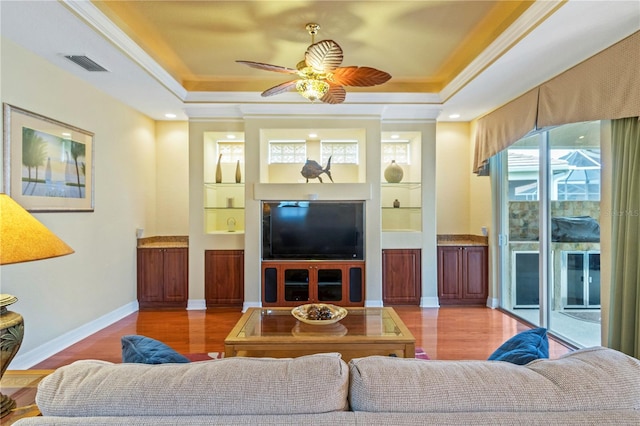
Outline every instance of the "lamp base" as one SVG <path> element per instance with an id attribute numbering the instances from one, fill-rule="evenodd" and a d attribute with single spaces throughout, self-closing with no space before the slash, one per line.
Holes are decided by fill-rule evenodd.
<path id="1" fill-rule="evenodd" d="M 16 302 L 17 298 L 13 296 L 5 294 L 0 294 L 0 379 L 4 374 L 11 361 L 17 353 L 23 340 L 24 326 L 22 315 L 7 310 L 6 306 Z M 0 394 L 0 418 L 6 415 L 17 405 L 10 397 Z"/>
<path id="2" fill-rule="evenodd" d="M 0 417 L 3 417 L 11 412 L 12 409 L 16 407 L 16 402 L 11 398 L 10 397 L 0 393 Z"/>

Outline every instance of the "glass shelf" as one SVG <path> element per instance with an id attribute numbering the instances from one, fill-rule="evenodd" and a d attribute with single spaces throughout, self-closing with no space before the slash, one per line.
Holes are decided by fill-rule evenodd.
<path id="1" fill-rule="evenodd" d="M 383 211 L 390 210 L 399 210 L 403 211 L 410 210 L 415 210 L 419 212 L 421 208 L 421 184 L 414 182 L 409 182 L 405 183 L 381 183 L 381 206 Z M 396 203 L 400 206 L 395 207 Z"/>
<path id="2" fill-rule="evenodd" d="M 243 233 L 245 228 L 244 217 L 244 183 L 204 183 L 204 214 L 205 232 L 209 234 L 222 234 Z"/>

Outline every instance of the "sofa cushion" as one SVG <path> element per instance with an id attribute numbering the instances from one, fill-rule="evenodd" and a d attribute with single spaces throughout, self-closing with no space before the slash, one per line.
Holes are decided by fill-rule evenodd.
<path id="1" fill-rule="evenodd" d="M 299 414 L 312 414 L 347 410 L 348 368 L 338 353 L 312 355 L 290 359 L 236 357 L 185 364 L 116 364 L 93 360 L 78 361 L 60 368 L 41 381 L 36 397 L 36 403 L 45 416 L 172 416 Z"/>
<path id="2" fill-rule="evenodd" d="M 161 364 L 166 363 L 188 363 L 190 360 L 177 352 L 167 345 L 157 340 L 148 337 L 136 335 L 126 335 L 121 338 L 122 352 L 122 362 L 127 363 Z"/>
<path id="3" fill-rule="evenodd" d="M 542 358 L 549 358 L 549 346 L 546 328 L 535 328 L 533 329 L 524 331 L 517 334 L 505 342 L 495 351 L 490 355 L 489 360 L 510 362 L 515 364 L 522 365 L 526 364 L 534 360 Z"/>
<path id="4" fill-rule="evenodd" d="M 350 360 L 350 403 L 353 411 L 421 413 L 450 413 L 491 411 L 516 412 L 626 410 L 640 410 L 640 361 L 615 350 L 603 348 L 591 348 L 575 351 L 555 360 L 540 359 L 523 366 L 507 363 L 488 361 L 426 361 L 386 357 L 369 357 Z"/>

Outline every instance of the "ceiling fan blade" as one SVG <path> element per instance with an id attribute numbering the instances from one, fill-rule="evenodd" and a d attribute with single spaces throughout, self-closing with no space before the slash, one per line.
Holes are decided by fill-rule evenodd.
<path id="1" fill-rule="evenodd" d="M 309 46 L 305 54 L 305 61 L 307 65 L 320 72 L 332 72 L 339 67 L 343 59 L 343 52 L 340 46 L 333 40 L 323 40 Z"/>
<path id="2" fill-rule="evenodd" d="M 253 68 L 269 71 L 291 74 L 297 73 L 297 70 L 290 68 L 281 66 L 262 63 L 250 61 L 237 60 L 236 62 L 246 65 Z"/>
<path id="3" fill-rule="evenodd" d="M 364 87 L 382 84 L 390 79 L 391 75 L 383 71 L 378 70 L 374 68 L 366 67 L 348 66 L 350 67 L 341 67 L 333 71 L 333 81 L 338 84 L 349 86 L 357 86 Z"/>
<path id="4" fill-rule="evenodd" d="M 295 87 L 297 80 L 291 80 L 293 81 L 288 81 L 275 86 L 268 89 L 262 92 L 261 96 L 266 97 L 276 95 L 287 91 L 291 91 L 295 89 Z"/>
<path id="5" fill-rule="evenodd" d="M 344 102 L 346 96 L 346 92 L 344 88 L 340 85 L 330 84 L 330 87 L 328 91 L 320 100 L 325 103 L 332 104 L 338 104 Z"/>

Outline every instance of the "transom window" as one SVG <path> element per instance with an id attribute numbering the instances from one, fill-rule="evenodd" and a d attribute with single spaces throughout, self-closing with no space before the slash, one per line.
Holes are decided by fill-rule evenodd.
<path id="1" fill-rule="evenodd" d="M 305 163 L 307 155 L 306 152 L 306 141 L 302 140 L 286 140 L 282 141 L 276 140 L 271 140 L 269 143 L 269 164 L 282 164 L 301 163 Z"/>
<path id="2" fill-rule="evenodd" d="M 220 162 L 225 163 L 236 163 L 237 161 L 244 162 L 244 142 L 240 141 L 218 141 L 217 144 L 218 155 L 222 155 Z"/>
<path id="3" fill-rule="evenodd" d="M 330 156 L 333 164 L 358 164 L 358 144 L 357 140 L 321 140 L 321 163 L 326 164 Z"/>
<path id="4" fill-rule="evenodd" d="M 382 162 L 386 164 L 391 162 L 393 160 L 399 164 L 410 164 L 410 145 L 409 140 L 399 140 L 387 141 L 383 140 L 381 144 L 382 148 Z"/>

